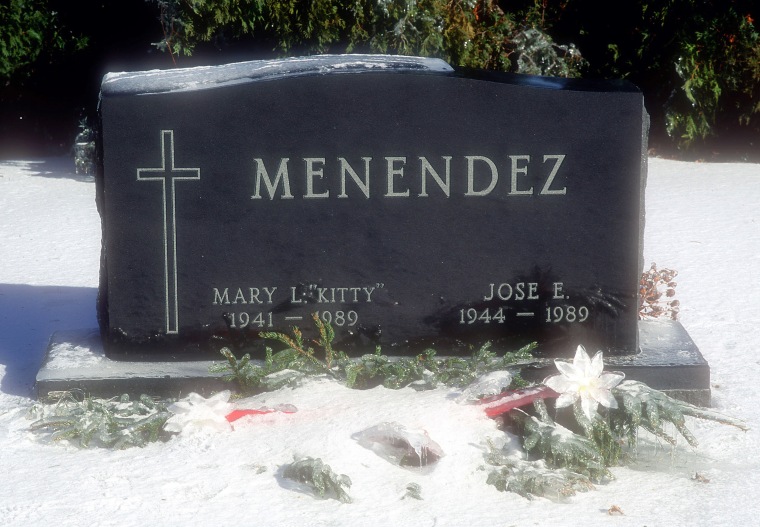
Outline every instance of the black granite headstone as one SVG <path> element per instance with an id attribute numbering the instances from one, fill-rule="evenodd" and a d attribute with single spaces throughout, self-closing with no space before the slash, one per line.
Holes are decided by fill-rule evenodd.
<path id="1" fill-rule="evenodd" d="M 431 345 L 441 353 L 458 353 L 487 340 L 508 348 L 536 340 L 542 354 L 568 356 L 579 342 L 614 356 L 638 351 L 637 288 L 642 265 L 641 243 L 647 119 L 641 93 L 628 83 L 595 83 L 455 70 L 439 60 L 380 56 L 344 56 L 243 63 L 217 67 L 106 75 L 101 91 L 102 145 L 98 195 L 103 224 L 103 251 L 99 314 L 106 353 L 124 357 L 213 355 L 221 346 L 257 353 L 263 349 L 259 331 L 313 329 L 310 314 L 316 312 L 335 327 L 339 349 L 365 351 L 380 343 L 386 353 L 409 353 Z"/>

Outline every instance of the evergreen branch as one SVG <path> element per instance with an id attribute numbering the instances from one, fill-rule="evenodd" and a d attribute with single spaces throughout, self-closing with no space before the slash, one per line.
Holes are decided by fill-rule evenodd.
<path id="1" fill-rule="evenodd" d="M 531 415 L 520 409 L 515 409 L 508 414 L 519 426 L 523 440 L 523 447 L 527 453 L 534 452 L 551 467 L 567 469 L 575 473 L 582 474 L 595 482 L 607 479 L 612 479 L 612 475 L 606 467 L 605 462 L 605 457 L 593 440 L 575 433 L 549 419 L 543 420 Z M 538 408 L 545 406 L 541 399 L 533 403 Z"/>
<path id="2" fill-rule="evenodd" d="M 617 408 L 608 409 L 590 419 L 585 415 L 579 400 L 574 403 L 571 415 L 584 436 L 577 434 L 555 423 L 551 418 L 542 399 L 534 401 L 534 416 L 516 408 L 507 414 L 516 427 L 517 434 L 521 437 L 523 449 L 531 455 L 536 456 L 552 470 L 568 470 L 572 474 L 580 474 L 595 482 L 612 476 L 607 468 L 620 462 L 626 442 L 635 452 L 639 428 L 646 430 L 670 444 L 677 445 L 677 438 L 663 430 L 664 423 L 671 423 L 692 447 L 697 446 L 697 440 L 686 426 L 685 415 L 714 421 L 747 430 L 745 423 L 711 410 L 698 407 L 672 398 L 637 381 L 624 381 L 612 390 L 618 403 Z M 561 496 L 564 480 L 559 473 L 547 477 L 541 465 L 524 467 L 511 460 L 489 475 L 489 482 L 501 490 L 510 490 L 529 497 L 537 492 L 544 492 L 546 484 L 554 496 Z"/>
<path id="3" fill-rule="evenodd" d="M 266 374 L 268 368 L 263 368 L 251 363 L 251 358 L 249 354 L 245 354 L 239 361 L 228 348 L 223 348 L 219 351 L 227 360 L 227 364 L 224 363 L 212 365 L 210 371 L 216 373 L 226 373 L 222 378 L 227 381 L 232 381 L 236 382 L 241 390 L 245 393 L 257 390 L 261 384 L 261 380 Z M 267 367 L 271 360 L 271 350 L 268 350 L 267 358 Z"/>
<path id="4" fill-rule="evenodd" d="M 316 344 L 324 349 L 325 353 L 325 365 L 328 369 L 332 369 L 335 356 L 335 352 L 332 347 L 332 341 L 334 340 L 335 334 L 331 324 L 325 322 L 320 318 L 318 313 L 312 313 L 312 318 L 319 332 L 320 338 L 316 343 Z"/>
<path id="5" fill-rule="evenodd" d="M 351 503 L 352 500 L 348 493 L 352 483 L 347 475 L 334 473 L 330 467 L 319 458 L 307 457 L 286 465 L 282 469 L 282 477 L 307 486 L 320 498 L 333 498 L 345 503 Z"/>
<path id="6" fill-rule="evenodd" d="M 221 348 L 220 353 L 227 359 L 227 363 L 214 364 L 211 368 L 211 372 L 225 373 L 222 378 L 226 381 L 236 383 L 240 392 L 247 395 L 276 390 L 286 385 L 294 386 L 306 374 L 314 373 L 315 369 L 310 361 L 306 362 L 301 355 L 290 347 L 276 354 L 267 346 L 263 365 L 252 362 L 249 354 L 244 355 L 239 361 L 228 348 Z"/>
<path id="7" fill-rule="evenodd" d="M 669 444 L 673 446 L 677 446 L 677 439 L 666 432 L 661 428 L 653 426 L 647 423 L 641 423 L 639 426 L 648 432 L 657 437 L 663 440 Z M 697 441 L 692 442 L 687 440 L 692 447 L 697 447 Z"/>
<path id="8" fill-rule="evenodd" d="M 314 313 L 312 318 L 320 331 L 321 340 L 316 342 L 319 346 L 324 348 L 326 352 L 326 361 L 322 362 L 314 355 L 315 351 L 311 346 L 307 348 L 304 344 L 302 332 L 298 327 L 294 326 L 292 330 L 294 338 L 289 337 L 288 335 L 280 332 L 262 332 L 259 334 L 262 338 L 275 340 L 287 345 L 286 351 L 292 351 L 298 354 L 312 365 L 323 373 L 327 373 L 334 376 L 330 364 L 332 361 L 333 351 L 331 345 L 334 335 L 332 328 L 327 324 L 321 321 L 318 317 L 317 313 Z M 325 328 L 327 325 L 329 329 Z"/>
<path id="9" fill-rule="evenodd" d="M 671 397 L 640 382 L 628 380 L 623 382 L 613 389 L 613 393 L 618 400 L 619 411 L 611 413 L 612 426 L 619 435 L 633 437 L 637 427 L 641 427 L 671 444 L 676 444 L 676 439 L 662 429 L 663 421 L 672 423 L 680 433 L 692 447 L 696 447 L 698 443 L 696 439 L 686 426 L 684 416 L 689 416 L 733 426 L 745 431 L 749 428 L 741 421 L 721 414 L 712 410 L 698 407 Z"/>
<path id="10" fill-rule="evenodd" d="M 229 363 L 218 367 L 215 371 L 230 371 L 224 379 L 236 381 L 245 394 L 262 390 L 262 383 L 256 380 L 285 368 L 309 374 L 316 372 L 326 373 L 343 382 L 349 387 L 363 389 L 381 385 L 392 389 L 396 389 L 411 385 L 419 389 L 430 389 L 440 384 L 459 387 L 466 386 L 483 373 L 515 367 L 536 361 L 531 354 L 537 343 L 532 343 L 515 352 L 508 352 L 500 357 L 491 350 L 491 343 L 486 343 L 472 353 L 472 357 L 457 357 L 437 358 L 435 350 L 429 349 L 414 357 L 390 357 L 383 354 L 379 346 L 373 354 L 366 354 L 357 359 L 351 359 L 343 352 L 335 350 L 332 346 L 335 334 L 331 324 L 322 320 L 317 313 L 312 313 L 312 319 L 320 336 L 312 342 L 324 352 L 324 362 L 317 357 L 313 348 L 305 346 L 302 333 L 298 327 L 293 327 L 293 337 L 280 332 L 263 332 L 259 334 L 262 338 L 274 340 L 285 345 L 286 349 L 268 358 L 264 369 L 256 370 L 247 363 L 243 368 L 237 364 L 229 351 L 221 351 Z M 518 386 L 525 382 L 516 374 L 512 385 Z M 307 363 L 297 360 L 296 355 L 304 359 Z"/>
<path id="11" fill-rule="evenodd" d="M 543 460 L 535 461 L 524 460 L 495 448 L 493 444 L 489 442 L 487 452 L 485 456 L 487 463 L 495 468 L 491 469 L 487 478 L 486 482 L 502 492 L 514 492 L 526 498 L 531 499 L 536 496 L 543 497 L 556 501 L 560 501 L 579 492 L 591 490 L 595 487 L 587 476 L 565 468 L 549 468 Z"/>
<path id="12" fill-rule="evenodd" d="M 401 499 L 409 498 L 419 500 L 424 500 L 421 494 L 422 488 L 418 483 L 411 482 L 406 487 L 406 492 Z"/>
<path id="13" fill-rule="evenodd" d="M 573 405 L 573 413 L 574 417 L 583 430 L 587 438 L 593 442 L 601 456 L 604 466 L 612 466 L 618 464 L 622 454 L 622 445 L 618 435 L 612 429 L 608 420 L 603 418 L 597 414 L 593 420 L 589 420 L 582 409 L 580 401 L 576 401 Z"/>
<path id="14" fill-rule="evenodd" d="M 695 406 L 684 402 L 681 409 L 683 414 L 705 420 L 710 420 L 718 423 L 735 427 L 743 431 L 748 431 L 749 427 L 741 420 L 733 418 L 712 410 Z"/>
<path id="15" fill-rule="evenodd" d="M 59 393 L 59 400 L 51 407 L 38 403 L 31 412 L 40 418 L 29 427 L 34 432 L 48 435 L 51 441 L 70 440 L 78 440 L 79 446 L 85 448 L 91 445 L 120 449 L 132 446 L 143 446 L 147 443 L 161 439 L 164 425 L 170 414 L 164 403 L 154 401 L 149 397 L 144 395 L 132 402 L 127 394 L 117 399 L 101 399 L 86 397 L 80 401 L 70 392 Z"/>

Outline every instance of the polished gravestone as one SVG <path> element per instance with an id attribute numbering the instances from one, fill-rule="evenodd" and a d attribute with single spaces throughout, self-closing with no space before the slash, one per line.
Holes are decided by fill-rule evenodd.
<path id="1" fill-rule="evenodd" d="M 109 355 L 216 353 L 222 345 L 242 352 L 262 350 L 259 331 L 285 331 L 294 324 L 310 330 L 310 313 L 316 312 L 336 329 L 339 347 L 371 348 L 378 344 L 401 353 L 433 346 L 456 352 L 485 339 L 512 346 L 538 340 L 542 353 L 565 354 L 580 342 L 616 355 L 637 352 L 637 291 L 640 269 L 641 197 L 644 189 L 643 144 L 646 122 L 642 96 L 633 86 L 621 83 L 595 85 L 493 74 L 466 75 L 436 60 L 340 57 L 236 65 L 199 71 L 108 75 L 102 86 L 103 175 L 99 194 L 103 212 L 104 246 L 101 310 L 106 351 Z"/>
<path id="2" fill-rule="evenodd" d="M 334 326 L 337 348 L 359 354 L 380 345 L 387 354 L 410 354 L 431 346 L 443 354 L 460 354 L 487 340 L 506 350 L 536 340 L 540 357 L 570 356 L 579 343 L 631 365 L 649 352 L 640 346 L 637 296 L 640 271 L 648 121 L 640 91 L 625 82 L 600 83 L 456 70 L 439 60 L 384 56 L 337 56 L 242 63 L 216 67 L 106 75 L 102 85 L 98 201 L 104 229 L 98 310 L 103 348 L 107 359 L 169 361 L 217 358 L 221 347 L 262 357 L 261 331 L 287 331 L 294 325 L 313 332 L 312 312 Z M 701 373 L 708 368 L 692 344 Z M 685 390 L 709 390 L 702 380 Z"/>

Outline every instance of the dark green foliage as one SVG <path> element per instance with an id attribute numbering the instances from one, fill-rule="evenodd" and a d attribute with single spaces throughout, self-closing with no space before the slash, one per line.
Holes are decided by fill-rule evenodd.
<path id="1" fill-rule="evenodd" d="M 274 34 L 279 47 L 284 53 L 296 48 L 305 48 L 314 53 L 323 53 L 329 51 L 332 45 L 339 42 L 345 37 L 345 33 L 351 20 L 361 12 L 361 3 L 330 0 L 316 0 L 305 2 L 298 0 L 288 0 L 272 1 L 266 0 L 261 2 L 259 7 L 266 22 L 266 30 Z"/>
<path id="2" fill-rule="evenodd" d="M 663 428 L 664 423 L 671 423 L 693 448 L 697 446 L 697 440 L 685 425 L 685 415 L 733 426 L 743 430 L 748 429 L 743 422 L 704 408 L 698 407 L 673 398 L 642 383 L 628 380 L 612 389 L 620 407 L 618 411 L 610 412 L 610 425 L 616 437 L 628 440 L 629 444 L 635 445 L 636 431 L 640 427 L 671 444 L 676 445 L 676 438 L 666 432 Z"/>
<path id="3" fill-rule="evenodd" d="M 155 45 L 175 56 L 190 55 L 198 44 L 209 42 L 221 47 L 231 40 L 250 38 L 273 43 L 280 52 L 287 54 L 366 52 L 440 57 L 454 64 L 479 68 L 571 77 L 578 76 L 584 63 L 574 46 L 559 46 L 538 27 L 527 27 L 523 20 L 517 19 L 506 13 L 493 0 L 386 0 L 382 1 L 320 0 L 305 2 L 298 0 L 203 0 L 192 2 L 177 0 L 153 0 L 159 7 L 164 39 Z"/>
<path id="4" fill-rule="evenodd" d="M 315 0 L 309 3 L 298 0 L 150 0 L 158 4 L 165 38 L 157 45 L 177 56 L 191 53 L 196 46 L 208 42 L 220 49 L 232 42 L 247 39 L 257 46 L 265 45 L 285 54 L 373 52 L 440 57 L 455 65 L 505 71 L 567 77 L 629 78 L 644 90 L 653 120 L 653 136 L 658 140 L 667 133 L 680 148 L 703 144 L 710 136 L 734 130 L 760 141 L 760 39 L 755 20 L 760 14 L 754 0 L 661 0 L 610 2 L 579 0 L 556 2 L 529 0 L 505 1 L 481 0 Z"/>
<path id="5" fill-rule="evenodd" d="M 390 357 L 383 355 L 379 347 L 374 354 L 365 355 L 357 360 L 347 360 L 341 363 L 345 373 L 347 385 L 353 388 L 368 388 L 381 384 L 388 388 L 396 389 L 413 384 L 418 389 L 433 388 L 439 385 L 463 387 L 474 381 L 478 376 L 488 372 L 510 368 L 534 360 L 531 352 L 535 347 L 535 343 L 524 347 L 516 352 L 508 352 L 499 357 L 491 349 L 489 342 L 474 351 L 471 357 L 437 357 L 435 350 L 429 349 L 415 357 Z M 517 376 L 518 381 L 512 387 L 523 381 Z"/>
<path id="6" fill-rule="evenodd" d="M 498 467 L 490 471 L 487 482 L 502 491 L 510 490 L 526 497 L 541 496 L 557 499 L 591 487 L 591 482 L 597 483 L 613 478 L 608 468 L 622 462 L 627 448 L 635 456 L 639 427 L 674 446 L 677 439 L 663 429 L 664 423 L 671 423 L 690 446 L 695 447 L 698 442 L 685 425 L 685 415 L 713 421 L 747 430 L 744 423 L 708 409 L 700 408 L 672 398 L 637 381 L 625 381 L 612 390 L 620 408 L 607 410 L 590 421 L 584 414 L 578 401 L 569 412 L 558 410 L 558 418 L 572 416 L 577 433 L 554 422 L 542 400 L 535 401 L 532 415 L 521 409 L 512 410 L 508 415 L 513 431 L 521 438 L 523 449 L 535 461 L 527 461 L 491 447 L 486 457 L 487 464 Z"/>
<path id="7" fill-rule="evenodd" d="M 281 471 L 283 477 L 309 487 L 319 498 L 333 498 L 345 503 L 351 503 L 352 500 L 348 493 L 352 483 L 347 475 L 334 473 L 330 467 L 319 458 L 306 457 L 284 466 Z"/>
<path id="8" fill-rule="evenodd" d="M 204 0 L 188 2 L 176 0 L 152 0 L 158 5 L 164 38 L 159 42 L 154 44 L 160 49 L 169 52 L 173 57 L 181 55 L 191 55 L 197 44 L 203 42 L 213 42 L 219 45 L 225 39 L 240 37 L 253 32 L 254 27 L 263 23 L 263 0 Z"/>
<path id="9" fill-rule="evenodd" d="M 571 39 L 578 45 L 589 65 L 585 75 L 608 78 L 628 78 L 643 89 L 653 121 L 653 134 L 657 140 L 667 133 L 675 144 L 684 149 L 704 145 L 713 134 L 723 134 L 725 140 L 735 142 L 738 134 L 756 143 L 760 138 L 760 37 L 757 26 L 760 10 L 755 0 L 649 0 L 642 2 L 625 1 L 613 3 L 596 0 L 568 0 L 564 2 L 543 2 L 541 10 L 544 30 L 559 40 Z M 538 2 L 527 0 L 511 3 L 510 9 L 534 10 Z"/>
<path id="10" fill-rule="evenodd" d="M 535 28 L 529 28 L 516 34 L 513 40 L 515 48 L 516 62 L 516 72 L 528 74 L 558 77 L 577 77 L 581 69 L 587 65 L 587 61 L 581 57 L 581 53 L 573 44 L 561 46 L 555 44 L 549 35 Z"/>
<path id="11" fill-rule="evenodd" d="M 74 36 L 62 26 L 55 11 L 51 9 L 49 0 L 10 0 L 0 4 L 0 86 L 14 77 L 22 77 L 30 74 L 33 63 L 44 57 L 52 58 L 59 53 L 81 49 L 87 45 L 87 38 Z"/>
<path id="12" fill-rule="evenodd" d="M 680 84 L 667 105 L 666 122 L 668 133 L 686 146 L 712 135 L 720 114 L 725 113 L 737 121 L 734 125 L 743 126 L 754 125 L 755 130 L 760 130 L 758 123 L 760 119 L 760 37 L 749 11 L 749 5 L 741 6 L 742 2 L 731 2 L 722 9 L 708 9 L 706 14 L 701 6 L 694 6 L 695 2 L 688 2 L 694 9 L 692 16 L 684 27 L 674 67 Z M 743 13 L 736 8 L 747 8 Z"/>
<path id="13" fill-rule="evenodd" d="M 526 498 L 543 497 L 556 501 L 560 501 L 579 492 L 584 492 L 595 488 L 587 476 L 565 468 L 551 468 L 543 461 L 528 461 L 515 456 L 515 454 L 499 449 L 490 444 L 485 457 L 486 461 L 491 467 L 486 482 L 502 492 L 514 492 Z"/>
<path id="14" fill-rule="evenodd" d="M 163 437 L 163 427 L 170 415 L 165 404 L 154 400 L 145 395 L 132 402 L 127 394 L 117 399 L 102 399 L 86 397 L 78 401 L 70 391 L 59 394 L 57 402 L 51 405 L 36 404 L 30 411 L 32 416 L 38 418 L 30 427 L 32 431 L 43 434 L 53 441 L 66 440 L 74 441 L 81 447 L 97 446 L 118 449 L 134 446 L 143 446 L 147 443 L 157 441 Z"/>
<path id="15" fill-rule="evenodd" d="M 523 447 L 527 453 L 544 460 L 552 468 L 561 468 L 569 470 L 574 473 L 581 474 L 593 481 L 599 482 L 612 477 L 607 468 L 603 451 L 593 439 L 579 435 L 555 423 L 549 416 L 542 400 L 538 400 L 534 404 L 538 412 L 538 417 L 530 415 L 519 409 L 513 410 L 509 416 L 519 424 L 523 441 Z"/>
<path id="16" fill-rule="evenodd" d="M 342 362 L 347 359 L 341 354 L 336 354 L 332 347 L 334 332 L 331 326 L 320 319 L 314 313 L 313 320 L 319 332 L 319 338 L 315 343 L 321 350 L 322 358 L 318 357 L 315 349 L 304 342 L 302 333 L 297 327 L 293 327 L 293 336 L 276 332 L 261 332 L 261 337 L 282 343 L 287 347 L 275 354 L 271 348 L 266 348 L 264 362 L 252 361 L 250 355 L 246 353 L 239 361 L 227 347 L 219 351 L 228 361 L 211 367 L 212 372 L 225 373 L 224 379 L 236 383 L 242 394 L 253 394 L 277 389 L 285 385 L 294 385 L 303 375 L 326 374 L 334 377 L 338 375 L 333 365 L 338 355 Z"/>
<path id="17" fill-rule="evenodd" d="M 364 389 L 382 385 L 388 388 L 396 389 L 411 385 L 418 389 L 430 389 L 440 385 L 464 387 L 484 373 L 518 367 L 534 361 L 532 353 L 537 343 L 532 343 L 515 352 L 507 352 L 500 356 L 491 350 L 489 342 L 474 351 L 471 357 L 437 357 L 434 350 L 429 349 L 414 357 L 390 357 L 383 354 L 379 346 L 373 354 L 367 354 L 355 359 L 342 352 L 333 349 L 334 332 L 330 324 L 323 321 L 314 313 L 312 318 L 319 332 L 319 338 L 313 342 L 316 349 L 304 342 L 303 335 L 298 327 L 293 327 L 292 336 L 277 332 L 263 332 L 259 335 L 287 346 L 275 354 L 271 348 L 267 348 L 265 362 L 254 362 L 248 353 L 238 360 L 228 348 L 221 349 L 221 354 L 228 360 L 213 367 L 212 371 L 224 373 L 227 380 L 235 382 L 242 394 L 247 395 L 278 388 L 300 378 L 298 374 L 324 374 L 344 382 L 350 388 Z M 516 374 L 511 387 L 516 388 L 524 385 L 524 380 Z M 278 375 L 279 372 L 289 372 L 293 375 Z"/>

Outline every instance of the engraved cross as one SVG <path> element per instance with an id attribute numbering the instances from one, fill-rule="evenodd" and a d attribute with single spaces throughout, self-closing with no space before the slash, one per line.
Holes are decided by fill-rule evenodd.
<path id="1" fill-rule="evenodd" d="M 177 168 L 174 159 L 174 130 L 162 130 L 160 134 L 161 146 L 161 166 L 157 168 L 137 168 L 137 181 L 160 181 L 162 185 L 164 267 L 165 281 L 166 321 L 166 334 L 177 334 L 179 325 L 178 302 L 177 267 L 176 221 L 176 199 L 175 182 L 179 180 L 200 180 L 200 168 Z"/>

